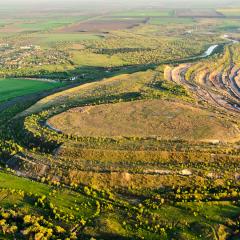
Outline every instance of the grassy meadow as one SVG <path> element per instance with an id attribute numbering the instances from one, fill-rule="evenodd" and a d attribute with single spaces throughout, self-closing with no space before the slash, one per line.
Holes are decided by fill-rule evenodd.
<path id="1" fill-rule="evenodd" d="M 230 126 L 226 121 L 221 121 L 217 117 L 206 111 L 205 112 L 187 105 L 174 102 L 166 102 L 158 100 L 147 100 L 149 101 L 144 101 L 125 103 L 119 103 L 107 105 L 102 105 L 94 107 L 77 108 L 53 117 L 47 122 L 53 127 L 60 130 L 66 134 L 74 134 L 87 137 L 87 136 L 112 137 L 126 136 L 127 137 L 138 137 L 157 136 L 163 139 L 178 139 L 202 141 L 212 141 L 217 139 L 221 141 L 227 140 L 240 139 L 237 130 L 234 134 L 234 125 Z M 234 135 L 230 136 L 229 131 Z"/>
<path id="2" fill-rule="evenodd" d="M 64 85 L 61 83 L 50 82 L 44 81 L 35 80 L 23 79 L 7 78 L 5 79 L 0 79 L 1 88 L 0 89 L 0 102 L 2 102 L 18 97 L 30 94 L 37 93 L 47 90 L 53 89 Z"/>

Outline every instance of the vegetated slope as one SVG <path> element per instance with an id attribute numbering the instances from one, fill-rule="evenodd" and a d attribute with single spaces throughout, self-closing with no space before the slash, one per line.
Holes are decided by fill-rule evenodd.
<path id="1" fill-rule="evenodd" d="M 19 126 L 14 125 L 14 129 L 18 143 L 23 144 L 25 149 L 13 156 L 6 163 L 20 175 L 37 179 L 52 186 L 40 184 L 38 189 L 48 189 L 39 195 L 37 191 L 37 183 L 31 191 L 36 195 L 30 194 L 28 189 L 24 189 L 24 196 L 31 200 L 30 205 L 22 196 L 14 191 L 9 193 L 10 186 L 5 182 L 3 194 L 8 194 L 8 199 L 18 199 L 13 201 L 19 219 L 22 224 L 16 222 L 8 209 L 1 210 L 11 215 L 4 223 L 18 226 L 27 236 L 31 236 L 43 229 L 35 228 L 35 233 L 30 230 L 32 225 L 37 221 L 39 225 L 44 226 L 44 230 L 53 229 L 51 237 L 72 237 L 76 236 L 83 239 L 88 239 L 92 237 L 107 239 L 138 239 L 143 237 L 147 239 L 169 239 L 176 236 L 180 239 L 214 239 L 216 235 L 234 235 L 238 217 L 239 207 L 236 201 L 239 197 L 239 151 L 236 147 L 238 143 L 224 143 L 220 142 L 204 143 L 193 141 L 171 140 L 164 140 L 155 136 L 126 137 L 122 136 L 104 137 L 95 136 L 89 137 L 58 133 L 45 126 L 45 122 L 51 117 L 63 112 L 86 109 L 100 109 L 108 113 L 106 121 L 111 121 L 110 116 L 115 112 L 124 111 L 127 105 L 131 108 L 140 109 L 147 117 L 154 112 L 168 115 L 172 111 L 181 110 L 181 116 L 186 114 L 185 110 L 208 114 L 215 117 L 215 122 L 227 120 L 227 124 L 233 123 L 238 124 L 235 113 L 227 109 L 221 110 L 220 114 L 213 108 L 194 99 L 194 91 L 188 90 L 185 87 L 164 79 L 163 65 L 156 69 L 132 74 L 126 74 L 96 82 L 87 84 L 52 95 L 41 100 L 15 119 L 19 122 Z M 19 206 L 30 206 L 32 208 L 31 219 L 40 214 L 36 211 L 42 211 L 42 220 L 32 220 L 28 223 L 25 219 L 24 210 Z M 22 185 L 22 179 L 7 177 L 10 185 L 17 189 Z M 61 226 L 66 232 L 60 232 L 55 226 Z M 58 207 L 64 204 L 63 212 Z M 31 204 L 37 201 L 37 208 Z M 114 110 L 118 105 L 121 110 Z M 67 184 L 67 189 L 61 183 Z M 10 203 L 4 199 L 5 204 Z"/>
<path id="2" fill-rule="evenodd" d="M 113 101 L 119 101 L 119 98 L 124 98 L 124 95 L 127 95 L 128 99 L 127 100 L 135 99 L 137 97 L 149 98 L 153 97 L 164 97 L 190 99 L 187 93 L 184 88 L 180 87 L 176 87 L 176 84 L 168 83 L 163 81 L 163 76 L 162 67 L 160 67 L 159 70 L 155 71 L 150 70 L 142 72 L 138 72 L 133 74 L 124 74 L 114 77 L 102 79 L 101 81 L 84 84 L 77 87 L 72 88 L 68 90 L 51 95 L 41 100 L 32 106 L 20 115 L 27 115 L 39 112 L 46 109 L 63 104 L 68 108 L 72 106 L 81 104 L 82 101 L 91 102 L 97 104 L 103 103 L 109 99 Z"/>
<path id="3" fill-rule="evenodd" d="M 40 171 L 42 176 L 60 175 L 64 182 L 74 181 L 83 183 L 94 182 L 95 185 L 108 187 L 117 186 L 124 188 L 131 184 L 140 188 L 158 188 L 153 179 L 164 185 L 167 180 L 161 175 L 177 175 L 181 173 L 181 167 L 190 167 L 192 171 L 203 167 L 202 160 L 207 169 L 215 161 L 223 163 L 232 161 L 233 167 L 238 158 L 239 151 L 236 147 L 237 142 L 226 142 L 234 139 L 234 135 L 238 133 L 239 122 L 234 112 L 224 108 L 219 113 L 210 105 L 204 104 L 191 96 L 196 93 L 169 80 L 164 80 L 163 70 L 164 66 L 160 66 L 158 69 L 114 77 L 97 82 L 87 84 L 54 94 L 41 100 L 17 117 L 23 117 L 21 126 L 23 130 L 22 141 L 32 149 L 40 149 L 41 154 L 26 152 L 8 161 L 8 165 L 16 169 L 21 169 L 22 174 L 37 177 Z M 62 125 L 61 117 L 67 115 L 65 111 L 69 110 L 71 114 L 75 114 L 76 107 L 81 110 L 89 109 L 89 114 L 85 113 L 89 123 L 79 121 L 77 127 L 70 132 L 60 133 L 51 129 L 44 123 L 53 116 L 52 124 L 58 118 L 59 124 L 54 126 L 61 129 Z M 96 132 L 92 132 L 90 125 L 93 121 L 91 111 L 95 111 L 100 121 L 97 126 Z M 42 153 L 50 153 L 57 148 L 57 154 L 46 159 Z M 126 173 L 130 176 L 126 181 L 118 181 L 119 177 Z M 71 128 L 71 118 L 63 122 L 67 128 Z M 139 116 L 140 122 L 128 121 L 128 117 L 137 118 Z M 77 135 L 82 126 L 86 127 L 84 134 Z M 216 170 L 212 165 L 212 171 L 222 171 L 222 167 Z M 207 173 L 203 169 L 199 171 L 206 177 Z M 139 131 L 143 136 L 135 134 L 131 134 L 135 131 Z M 135 109 L 132 115 L 127 109 Z M 176 172 L 171 170 L 172 163 L 175 167 Z M 109 133 L 112 129 L 116 129 L 114 134 Z M 129 129 L 132 124 L 140 124 Z M 116 178 L 112 176 L 112 171 L 116 173 Z M 161 127 L 155 125 L 159 124 L 166 124 Z M 173 124 L 173 116 L 177 116 Z M 100 133 L 105 128 L 105 134 Z M 175 133 L 179 139 L 175 139 Z M 28 145 L 31 138 L 31 146 Z M 152 116 L 153 120 L 147 117 Z M 199 173 L 198 169 L 195 178 Z M 80 117 L 82 113 L 77 113 Z M 158 117 L 153 115 L 157 113 Z"/>
<path id="4" fill-rule="evenodd" d="M 160 100 L 145 100 L 132 102 L 111 104 L 77 108 L 73 108 L 68 111 L 55 116 L 48 120 L 48 124 L 66 134 L 83 136 L 114 137 L 118 136 L 137 137 L 157 136 L 162 139 L 171 140 L 175 139 L 209 141 L 228 141 L 240 139 L 240 131 L 235 125 L 226 119 L 221 119 L 216 115 L 205 110 L 199 109 L 190 105 L 179 103 L 172 101 L 171 102 Z"/>
<path id="5" fill-rule="evenodd" d="M 1 204 L 0 209 L 0 239 L 28 239 L 37 238 L 54 239 L 58 238 L 63 239 L 68 238 L 73 239 L 76 235 L 75 231 L 79 231 L 80 228 L 95 215 L 98 210 L 97 208 L 96 201 L 85 195 L 72 189 L 66 189 L 57 188 L 58 184 L 48 185 L 14 176 L 12 174 L 0 172 L 0 200 Z M 75 228 L 74 233 L 70 230 Z"/>
<path id="6" fill-rule="evenodd" d="M 1 228 L 0 235 L 1 239 L 27 239 L 44 237 L 46 239 L 90 239 L 91 237 L 105 239 L 138 239 L 142 238 L 151 239 L 168 239 L 173 236 L 182 239 L 213 239 L 216 234 L 227 234 L 229 237 L 232 231 L 230 226 L 228 227 L 222 224 L 226 219 L 231 220 L 232 228 L 236 227 L 239 207 L 228 201 L 186 201 L 182 202 L 183 199 L 194 197 L 209 199 L 210 193 L 200 191 L 196 194 L 184 192 L 179 188 L 175 189 L 169 194 L 156 194 L 151 198 L 145 197 L 140 201 L 137 196 L 125 198 L 121 195 L 103 190 L 99 191 L 90 187 L 80 187 L 76 185 L 67 188 L 61 185 L 56 181 L 48 182 L 48 179 L 42 179 L 42 183 L 28 180 L 4 173 L 0 173 L 0 180 L 1 186 L 0 191 L 1 197 L 0 218 Z M 170 195 L 175 193 L 178 197 L 174 200 Z M 174 206 L 169 202 L 175 201 Z M 194 237 L 201 233 L 201 237 Z"/>

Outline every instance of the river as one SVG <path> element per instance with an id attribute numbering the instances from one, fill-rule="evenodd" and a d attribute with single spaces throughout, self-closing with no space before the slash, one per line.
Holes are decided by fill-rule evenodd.
<path id="1" fill-rule="evenodd" d="M 215 44 L 217 45 L 213 45 L 208 48 L 202 55 L 199 56 L 201 57 L 206 57 L 210 56 L 219 45 Z"/>
<path id="2" fill-rule="evenodd" d="M 211 45 L 203 54 L 191 57 L 184 59 L 185 62 L 188 61 L 199 59 L 205 58 L 208 57 L 213 54 L 216 49 L 216 48 L 220 46 L 219 44 L 213 44 L 215 45 Z M 228 44 L 234 44 L 239 43 L 239 41 L 232 39 L 231 39 L 228 37 L 224 36 L 223 38 L 229 41 L 230 43 Z"/>

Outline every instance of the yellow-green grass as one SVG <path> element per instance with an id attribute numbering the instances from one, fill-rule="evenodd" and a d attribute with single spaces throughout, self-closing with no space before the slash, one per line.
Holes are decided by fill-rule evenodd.
<path id="1" fill-rule="evenodd" d="M 4 79 L 0 79 L 0 102 L 6 101 L 13 98 L 23 96 L 29 94 L 35 93 L 51 89 L 62 86 L 64 84 L 60 83 L 43 81 L 36 80 L 20 79 L 15 79 L 8 78 Z"/>
<path id="2" fill-rule="evenodd" d="M 70 213 L 76 216 L 90 216 L 94 211 L 94 207 L 86 207 L 80 205 L 83 203 L 88 203 L 86 202 L 92 203 L 91 199 L 79 193 L 72 191 L 68 189 L 63 189 L 55 190 L 55 194 L 53 196 L 52 192 L 54 188 L 48 185 L 23 178 L 12 175 L 4 172 L 0 172 L 0 189 L 13 189 L 17 191 L 22 191 L 28 195 L 30 194 L 43 195 L 47 196 L 50 201 L 56 206 L 57 206 L 63 210 L 67 213 Z M 76 203 L 81 210 L 79 213 L 70 207 L 74 207 Z M 13 200 L 11 198 L 5 200 L 4 204 L 12 204 Z M 13 196 L 14 200 L 18 195 L 17 194 Z"/>
<path id="3" fill-rule="evenodd" d="M 56 93 L 45 98 L 41 100 L 22 113 L 21 115 L 26 115 L 38 112 L 44 109 L 50 108 L 54 106 L 58 106 L 62 104 L 71 103 L 76 103 L 84 99 L 88 99 L 92 97 L 102 97 L 115 94 L 122 94 L 130 92 L 140 92 L 144 85 L 149 83 L 154 76 L 154 72 L 149 70 L 145 72 L 140 72 L 132 74 L 123 74 L 115 77 L 107 78 L 97 82 L 88 83 L 83 85 L 66 90 L 62 92 Z"/>
<path id="4" fill-rule="evenodd" d="M 150 97 L 161 98 L 173 99 L 177 98 L 182 100 L 191 101 L 190 97 L 180 96 L 176 96 L 176 94 L 171 92 L 167 89 L 157 89 L 151 86 L 152 79 L 154 81 L 159 71 L 147 70 L 149 71 L 138 72 L 130 74 L 123 74 L 109 78 L 105 78 L 100 81 L 85 84 L 60 92 L 54 94 L 44 98 L 19 115 L 24 116 L 29 114 L 36 113 L 50 108 L 56 106 L 62 105 L 66 106 L 66 104 L 75 106 L 82 105 L 82 101 L 87 101 L 90 99 L 101 99 L 103 100 L 107 97 L 112 96 L 123 95 L 127 94 L 132 93 L 142 94 L 143 97 L 152 98 Z M 160 71 L 159 74 L 163 74 Z M 163 79 L 163 76 L 160 78 Z"/>
<path id="5" fill-rule="evenodd" d="M 100 67 L 104 67 L 109 66 L 107 67 L 120 66 L 126 64 L 120 57 L 116 56 L 110 56 L 102 54 L 89 53 L 76 51 L 72 51 L 71 53 L 72 57 L 72 60 L 76 65 L 81 66 L 89 66 Z"/>
<path id="6" fill-rule="evenodd" d="M 225 120 L 219 118 L 215 115 L 207 111 L 196 108 L 186 104 L 160 100 L 143 100 L 139 101 L 85 107 L 81 108 L 75 108 L 55 116 L 49 119 L 49 124 L 67 134 L 75 134 L 83 136 L 102 136 L 106 137 L 129 136 L 145 137 L 148 136 L 158 136 L 164 139 L 174 139 L 195 140 L 208 141 L 219 140 L 224 141 L 233 140 L 240 137 L 240 132 L 234 124 Z"/>

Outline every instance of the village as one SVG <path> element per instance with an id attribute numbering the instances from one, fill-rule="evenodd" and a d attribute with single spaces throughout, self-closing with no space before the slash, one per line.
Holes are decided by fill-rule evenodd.
<path id="1" fill-rule="evenodd" d="M 1 42 L 3 43 L 0 43 L 0 51 L 1 55 L 0 62 L 0 67 L 3 69 L 11 70 L 12 69 L 20 69 L 27 68 L 35 66 L 39 66 L 59 64 L 63 64 L 69 61 L 68 58 L 69 57 L 67 53 L 53 49 L 49 50 L 50 49 L 45 49 L 38 45 L 18 45 L 10 44 L 5 42 Z"/>

